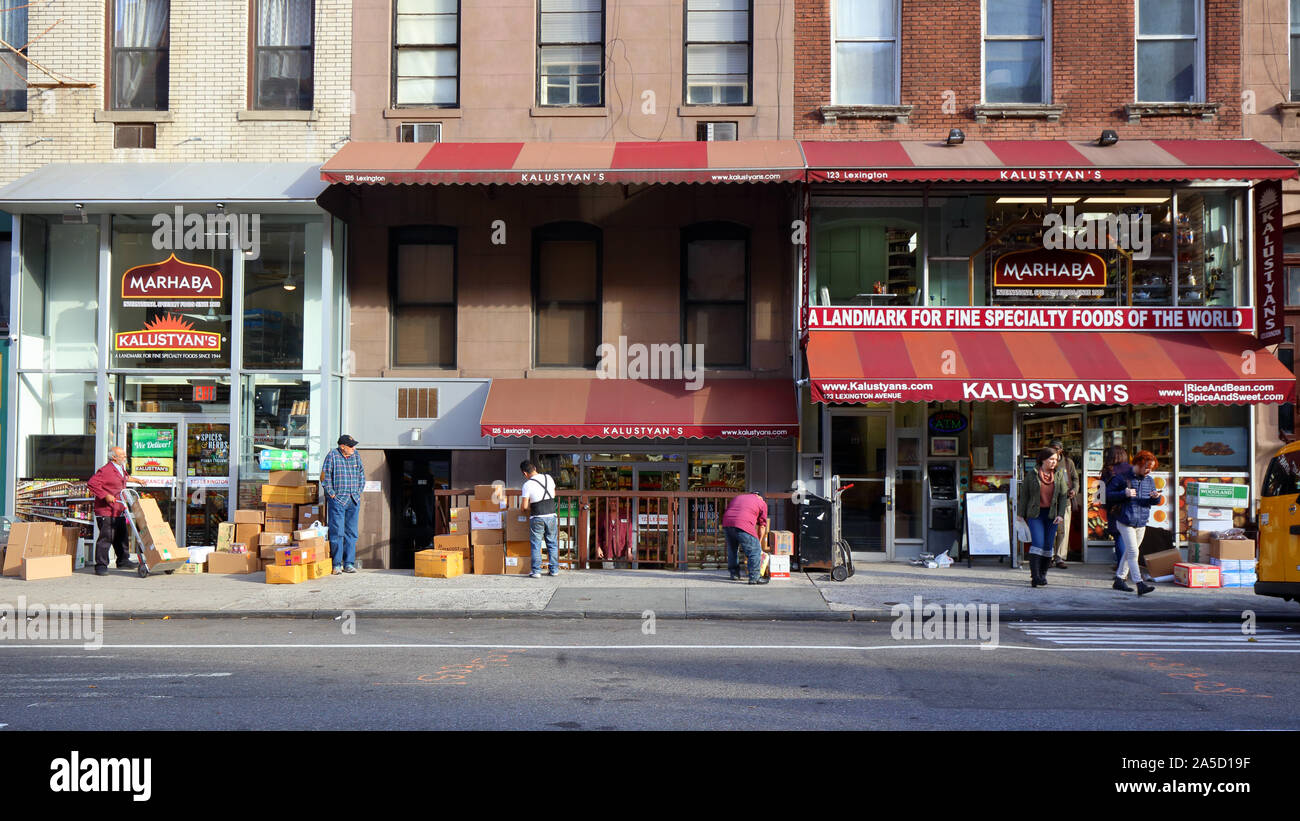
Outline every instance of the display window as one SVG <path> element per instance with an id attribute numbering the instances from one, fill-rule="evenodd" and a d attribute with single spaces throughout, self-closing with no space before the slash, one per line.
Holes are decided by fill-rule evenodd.
<path id="1" fill-rule="evenodd" d="M 82 224 L 64 224 L 36 215 L 24 215 L 21 220 L 19 306 L 18 368 L 32 370 L 60 370 L 93 369 L 98 367 L 98 264 L 100 237 L 98 220 Z"/>
<path id="2" fill-rule="evenodd" d="M 318 345 L 304 346 L 304 339 L 319 339 L 321 335 L 321 257 L 323 224 L 318 217 L 275 217 L 261 220 L 259 257 L 244 261 L 244 317 L 243 356 L 245 368 L 259 370 L 313 370 L 321 365 L 321 352 Z"/>

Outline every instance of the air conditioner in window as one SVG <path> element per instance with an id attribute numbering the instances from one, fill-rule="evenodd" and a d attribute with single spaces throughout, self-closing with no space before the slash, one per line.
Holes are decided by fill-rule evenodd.
<path id="1" fill-rule="evenodd" d="M 736 122 L 698 122 L 697 127 L 697 141 L 734 141 L 738 139 Z"/>
<path id="2" fill-rule="evenodd" d="M 441 123 L 400 123 L 398 130 L 398 142 L 414 142 L 437 143 L 441 141 Z"/>

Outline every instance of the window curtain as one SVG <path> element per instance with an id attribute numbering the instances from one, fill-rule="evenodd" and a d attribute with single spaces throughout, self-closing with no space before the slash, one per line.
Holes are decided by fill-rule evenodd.
<path id="1" fill-rule="evenodd" d="M 114 17 L 115 29 L 115 47 L 120 48 L 165 48 L 168 42 L 169 0 L 117 0 Z M 115 94 L 118 100 L 129 105 L 139 93 L 147 76 L 157 65 L 153 55 L 137 53 L 118 57 L 121 61 Z"/>
<path id="2" fill-rule="evenodd" d="M 8 48 L 0 46 L 0 111 L 26 111 L 26 86 L 27 78 L 26 61 Z M 4 11 L 0 11 L 0 39 L 15 49 L 22 49 L 28 41 L 27 31 L 28 11 L 26 7 L 9 7 Z M 21 5 L 26 0 L 18 0 Z M 0 0 L 1 7 L 5 0 Z"/>
<path id="3" fill-rule="evenodd" d="M 309 97 L 305 97 L 307 84 L 312 75 L 313 17 L 313 0 L 259 0 L 257 75 L 257 83 L 262 106 L 277 108 L 310 108 Z"/>

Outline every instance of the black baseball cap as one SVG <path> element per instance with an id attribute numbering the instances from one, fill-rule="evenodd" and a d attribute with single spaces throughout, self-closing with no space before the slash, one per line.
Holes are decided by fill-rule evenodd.
<path id="1" fill-rule="evenodd" d="M 358 443 L 354 438 L 346 434 L 342 434 L 337 441 L 337 445 L 343 445 L 351 447 L 355 447 Z"/>

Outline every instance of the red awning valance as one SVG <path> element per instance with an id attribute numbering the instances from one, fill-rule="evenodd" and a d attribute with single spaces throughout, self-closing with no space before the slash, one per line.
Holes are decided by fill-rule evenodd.
<path id="1" fill-rule="evenodd" d="M 1291 402 L 1295 397 L 1295 376 L 1251 335 L 1241 333 L 1039 332 L 812 331 L 807 352 L 814 401 L 837 403 L 916 401 L 1000 401 L 1054 404 L 1242 404 Z"/>
<path id="2" fill-rule="evenodd" d="M 1105 148 L 1092 141 L 1042 140 L 1007 140 L 999 141 L 968 141 L 951 147 L 940 141 L 863 141 L 853 142 L 801 141 L 807 164 L 809 182 L 879 183 L 948 181 L 967 182 L 1013 182 L 1070 183 L 1288 179 L 1297 177 L 1296 163 L 1252 140 L 1122 140 Z"/>
<path id="3" fill-rule="evenodd" d="M 322 180 L 332 183 L 359 184 L 577 184 L 764 182 L 803 181 L 805 166 L 797 141 L 620 142 L 384 143 L 349 142 L 321 168 Z"/>
<path id="4" fill-rule="evenodd" d="M 793 385 L 787 380 L 708 380 L 697 390 L 690 390 L 681 381 L 598 379 L 540 379 L 493 379 L 481 420 L 481 433 L 485 436 L 514 437 L 586 437 L 632 439 L 732 438 L 792 438 L 798 435 L 798 422 Z"/>

